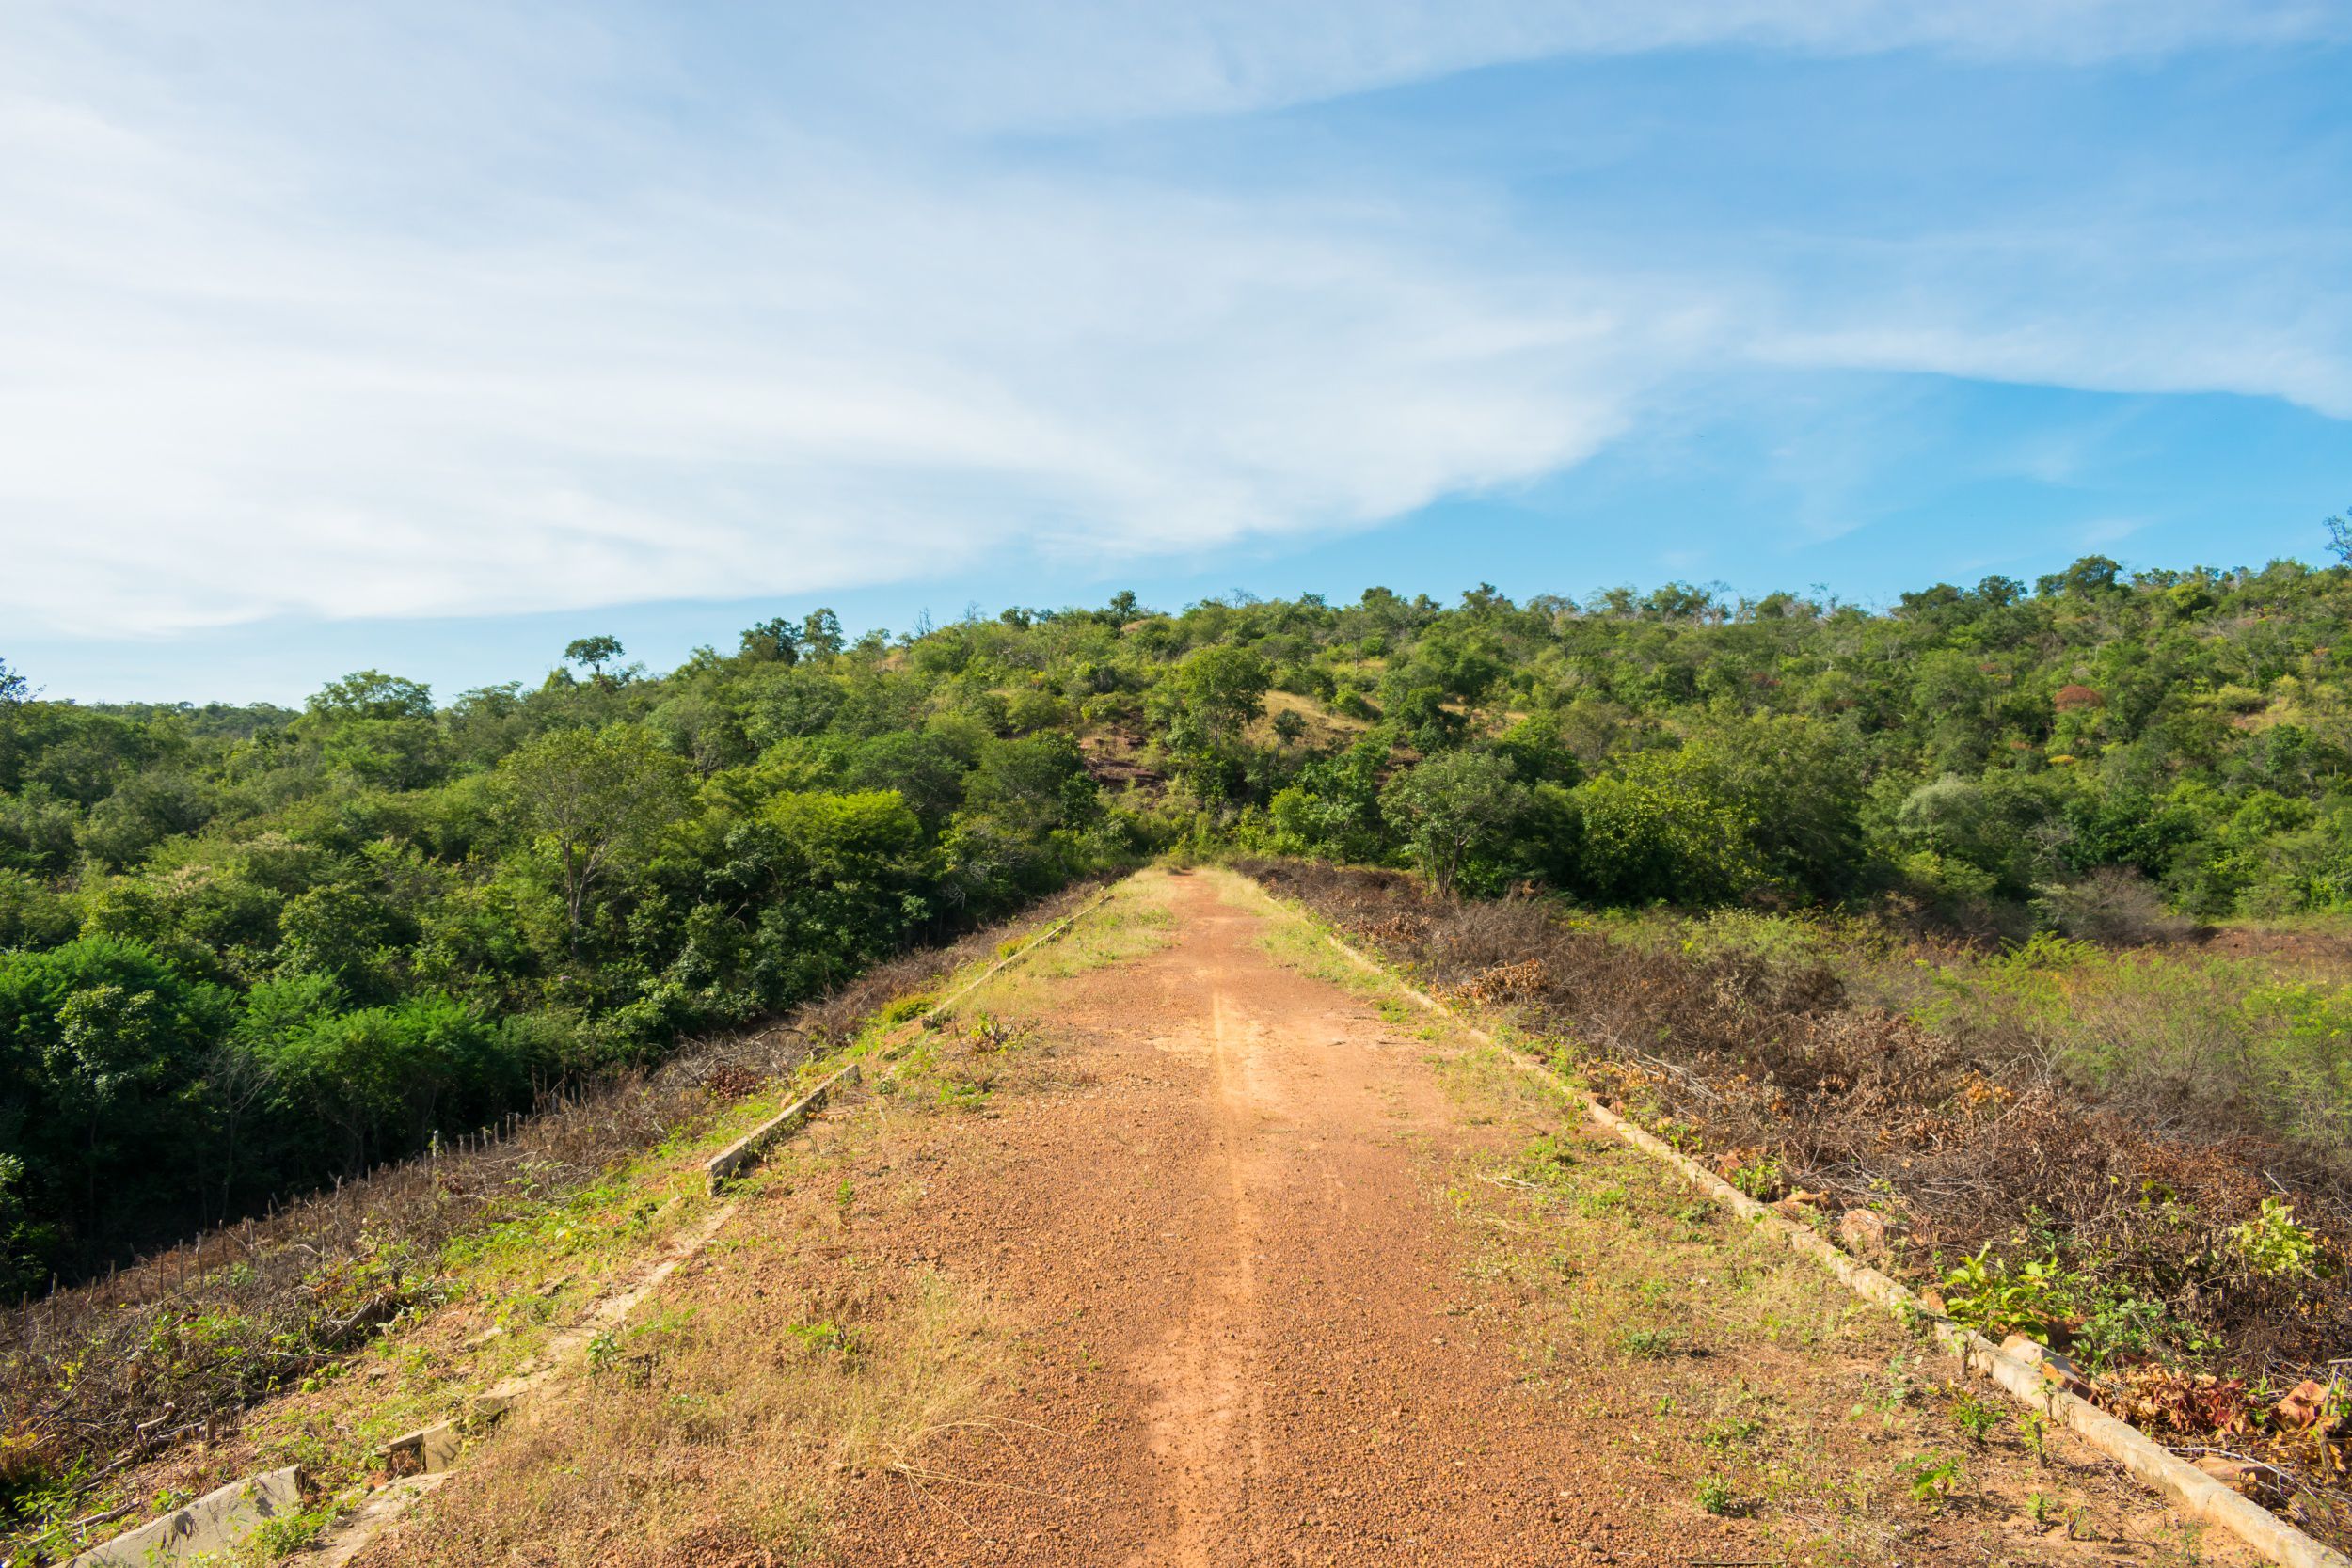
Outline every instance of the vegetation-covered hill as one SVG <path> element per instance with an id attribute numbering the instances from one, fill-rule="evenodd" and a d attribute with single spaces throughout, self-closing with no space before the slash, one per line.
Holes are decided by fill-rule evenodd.
<path id="1" fill-rule="evenodd" d="M 1689 587 L 1515 604 L 1482 587 L 1451 608 L 1375 589 L 1348 607 L 1303 600 L 1029 611 L 847 644 L 831 612 L 767 623 L 661 676 L 626 666 L 611 638 L 584 638 L 539 688 L 488 687 L 437 706 L 422 686 L 371 671 L 328 685 L 303 710 L 49 703 L 0 668 L 0 1271 L 21 1287 L 478 1123 L 553 1083 L 651 1057 L 679 1037 L 767 1016 L 892 951 L 1007 909 L 1083 871 L 1176 846 L 1419 864 L 1442 890 L 1539 884 L 1592 904 L 1840 905 L 2010 937 L 2039 927 L 2126 941 L 2185 916 L 2277 915 L 2352 908 L 2352 568 L 2125 573 L 2095 557 L 2027 588 L 2007 578 L 1914 593 L 1884 613 L 1782 594 L 1733 605 Z"/>

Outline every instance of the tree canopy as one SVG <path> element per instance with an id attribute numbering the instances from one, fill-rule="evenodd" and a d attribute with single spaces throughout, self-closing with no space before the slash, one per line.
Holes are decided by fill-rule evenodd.
<path id="1" fill-rule="evenodd" d="M 830 610 L 778 613 L 660 674 L 620 668 L 616 639 L 582 637 L 545 680 L 485 686 L 440 703 L 421 682 L 366 670 L 327 684 L 302 707 L 60 703 L 0 663 L 0 1271 L 20 1283 L 409 1149 L 570 1078 L 647 1059 L 682 1035 L 761 1020 L 891 952 L 1010 909 L 1078 874 L 1169 848 L 1236 848 L 1418 867 L 1448 893 L 1534 886 L 1593 904 L 1740 902 L 1878 909 L 2021 936 L 2122 880 L 2198 917 L 2352 911 L 2352 565 L 2134 571 L 2092 556 L 2035 580 L 1928 585 L 1882 611 L 1785 593 L 1741 601 L 1686 584 L 1518 602 L 1482 583 L 1452 605 L 1373 588 L 1356 601 L 1221 599 L 1159 613 L 1124 593 L 1099 609 L 1016 609 L 898 636 L 849 634 Z"/>

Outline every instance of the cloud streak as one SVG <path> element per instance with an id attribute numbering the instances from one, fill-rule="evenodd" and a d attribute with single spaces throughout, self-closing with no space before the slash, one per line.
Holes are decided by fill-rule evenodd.
<path id="1" fill-rule="evenodd" d="M 803 592 L 952 572 L 1011 550 L 1115 559 L 1378 523 L 1446 496 L 1517 484 L 1581 462 L 1721 366 L 1889 367 L 2136 388 L 2230 388 L 2352 412 L 2343 324 L 2254 301 L 2159 348 L 2145 342 L 2147 292 L 2058 320 L 2017 308 L 2015 292 L 2063 271 L 2037 261 L 1961 277 L 1935 244 L 1872 262 L 1864 285 L 1836 299 L 1801 286 L 1814 261 L 1632 267 L 1524 231 L 1489 188 L 1121 173 L 1024 149 L 1015 134 L 1168 116 L 1232 116 L 1507 60 L 1721 44 L 1846 54 L 1899 48 L 2069 59 L 2326 35 L 2329 11 L 2288 6 L 2017 5 L 1967 8 L 1758 4 L 1356 7 L 1009 8 L 978 32 L 971 7 L 831 8 L 745 36 L 685 35 L 646 12 L 478 8 L 367 12 L 191 7 L 171 39 L 129 13 L 36 11 L 11 23 L 0 96 L 0 514 L 13 569 L 0 579 L 0 617 L 54 635 L 156 633 L 263 618 L 490 613 L 651 599 Z M 2114 281 L 2104 264 L 2072 276 L 2086 301 Z"/>

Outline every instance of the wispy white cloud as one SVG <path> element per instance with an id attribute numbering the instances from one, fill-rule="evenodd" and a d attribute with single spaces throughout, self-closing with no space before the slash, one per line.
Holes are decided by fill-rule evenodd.
<path id="1" fill-rule="evenodd" d="M 2145 293 L 2060 317 L 2017 309 L 2014 292 L 2049 267 L 1956 278 L 1931 248 L 1876 266 L 1870 291 L 1831 299 L 1780 266 L 1636 269 L 1503 235 L 1482 190 L 1417 188 L 1404 204 L 1270 180 L 1245 187 L 1069 168 L 972 134 L 1263 108 L 1513 58 L 1722 43 L 1836 53 L 1901 48 L 2063 59 L 2328 33 L 2333 8 L 2257 5 L 1461 4 L 956 7 L 906 3 L 795 10 L 763 30 L 691 34 L 656 13 L 510 7 L 26 8 L 0 29 L 0 530 L 8 540 L 0 616 L 50 632 L 114 635 L 268 617 L 460 613 L 824 588 L 948 572 L 1014 547 L 1120 556 L 1375 523 L 1449 494 L 1517 483 L 1578 462 L 1633 426 L 1677 386 L 1724 363 L 1889 367 L 2140 388 L 2230 388 L 2347 408 L 2344 325 L 2256 304 L 2149 335 Z"/>
<path id="2" fill-rule="evenodd" d="M 1232 113 L 1273 107 L 1509 62 L 1564 55 L 1624 55 L 1668 49 L 1736 46 L 1836 55 L 1927 49 L 1968 59 L 2076 63 L 2158 55 L 2194 46 L 2265 44 L 2352 37 L 2352 16 L 2322 0 L 1201 0 L 1164 5 L 1013 0 L 978 8 L 950 0 L 882 0 L 862 7 L 796 10 L 775 34 L 790 43 L 788 72 L 811 87 L 845 82 L 867 103 L 877 92 L 899 113 L 981 126 L 1051 126 L 1163 114 Z"/>

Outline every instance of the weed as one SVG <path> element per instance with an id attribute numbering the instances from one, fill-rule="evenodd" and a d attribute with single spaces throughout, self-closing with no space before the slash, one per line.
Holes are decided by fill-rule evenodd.
<path id="1" fill-rule="evenodd" d="M 938 999 L 930 993 L 918 992 L 896 998 L 884 1005 L 876 1015 L 877 1022 L 885 1027 L 894 1026 L 913 1019 L 929 1010 Z"/>
<path id="2" fill-rule="evenodd" d="M 1703 1431 L 1700 1437 L 1701 1444 L 1713 1451 L 1724 1453 L 1750 1442 L 1763 1430 L 1761 1422 L 1752 1418 L 1732 1418 L 1714 1422 Z"/>
<path id="3" fill-rule="evenodd" d="M 847 1356 L 855 1354 L 858 1348 L 854 1334 L 831 1319 L 818 1322 L 787 1325 L 786 1332 L 801 1342 L 803 1348 L 814 1354 Z"/>
<path id="4" fill-rule="evenodd" d="M 984 1104 L 990 1092 L 989 1087 L 981 1083 L 964 1080 L 945 1080 L 939 1084 L 936 1092 L 936 1101 L 940 1108 L 950 1110 L 973 1110 Z"/>
<path id="5" fill-rule="evenodd" d="M 2036 1489 L 2028 1494 L 2027 1502 L 2028 1515 L 2037 1526 L 2045 1526 L 2053 1520 L 2056 1511 L 2050 1499 Z"/>
<path id="6" fill-rule="evenodd" d="M 1947 1496 L 1960 1484 L 1963 1477 L 1962 1463 L 1957 1456 L 1927 1454 L 1912 1456 L 1898 1466 L 1899 1473 L 1904 1478 L 1910 1495 L 1915 1501 L 1931 1504 Z"/>
<path id="7" fill-rule="evenodd" d="M 1851 1413 L 1857 1418 L 1875 1413 L 1881 1418 L 1882 1425 L 1890 1430 L 1895 1425 L 1897 1415 L 1915 1396 L 1916 1390 L 1906 1370 L 1907 1359 L 1898 1356 L 1890 1364 L 1887 1371 L 1875 1389 L 1853 1406 Z"/>
<path id="8" fill-rule="evenodd" d="M 1950 1318 L 1996 1340 L 2020 1330 L 2031 1330 L 2046 1339 L 2050 1319 L 2059 1307 L 2061 1271 L 2055 1255 L 2026 1261 L 2012 1271 L 2007 1260 L 1990 1257 L 1990 1243 L 1943 1276 L 1942 1287 Z"/>
<path id="9" fill-rule="evenodd" d="M 1581 1195 L 1577 1200 L 1579 1209 L 1589 1216 L 1596 1217 L 1624 1210 L 1628 1206 L 1629 1198 L 1624 1187 L 1613 1185 Z"/>
<path id="10" fill-rule="evenodd" d="M 2293 1207 L 2278 1197 L 2265 1197 L 2257 1216 L 2230 1229 L 2229 1239 L 2255 1274 L 2265 1278 L 2310 1277 L 2316 1274 L 2322 1252 L 2317 1235 L 2293 1219 Z"/>
<path id="11" fill-rule="evenodd" d="M 1662 1359 L 1675 1354 L 1679 1343 L 1679 1336 L 1673 1331 L 1662 1329 L 1629 1329 L 1625 1334 L 1625 1345 L 1636 1356 L 1646 1359 Z"/>
<path id="12" fill-rule="evenodd" d="M 1710 1515 L 1729 1516 L 1739 1510 L 1739 1502 L 1733 1488 L 1721 1478 L 1709 1477 L 1700 1481 L 1695 1489 L 1694 1499 L 1701 1510 Z"/>
<path id="13" fill-rule="evenodd" d="M 1578 1157 L 1561 1138 L 1551 1133 L 1542 1133 L 1535 1138 L 1519 1153 L 1517 1172 L 1522 1179 L 1551 1186 L 1565 1185 L 1568 1180 L 1568 1171 L 1578 1164 Z"/>
<path id="14" fill-rule="evenodd" d="M 2044 1465 L 2046 1458 L 2045 1450 L 2049 1428 L 2049 1418 L 2041 1412 L 2029 1410 L 2017 1417 L 2021 1437 L 2038 1465 Z"/>
<path id="15" fill-rule="evenodd" d="M 1756 1160 L 1737 1166 L 1729 1173 L 1727 1180 L 1740 1192 L 1760 1203 L 1777 1199 L 1787 1189 L 1783 1164 L 1775 1156 L 1764 1155 Z"/>
<path id="16" fill-rule="evenodd" d="M 1962 1391 L 1954 1402 L 1951 1413 L 1954 1422 L 1977 1448 L 1983 1449 L 1991 1433 L 2006 1419 L 2005 1412 L 1995 1404 L 1979 1399 L 1973 1391 Z"/>

